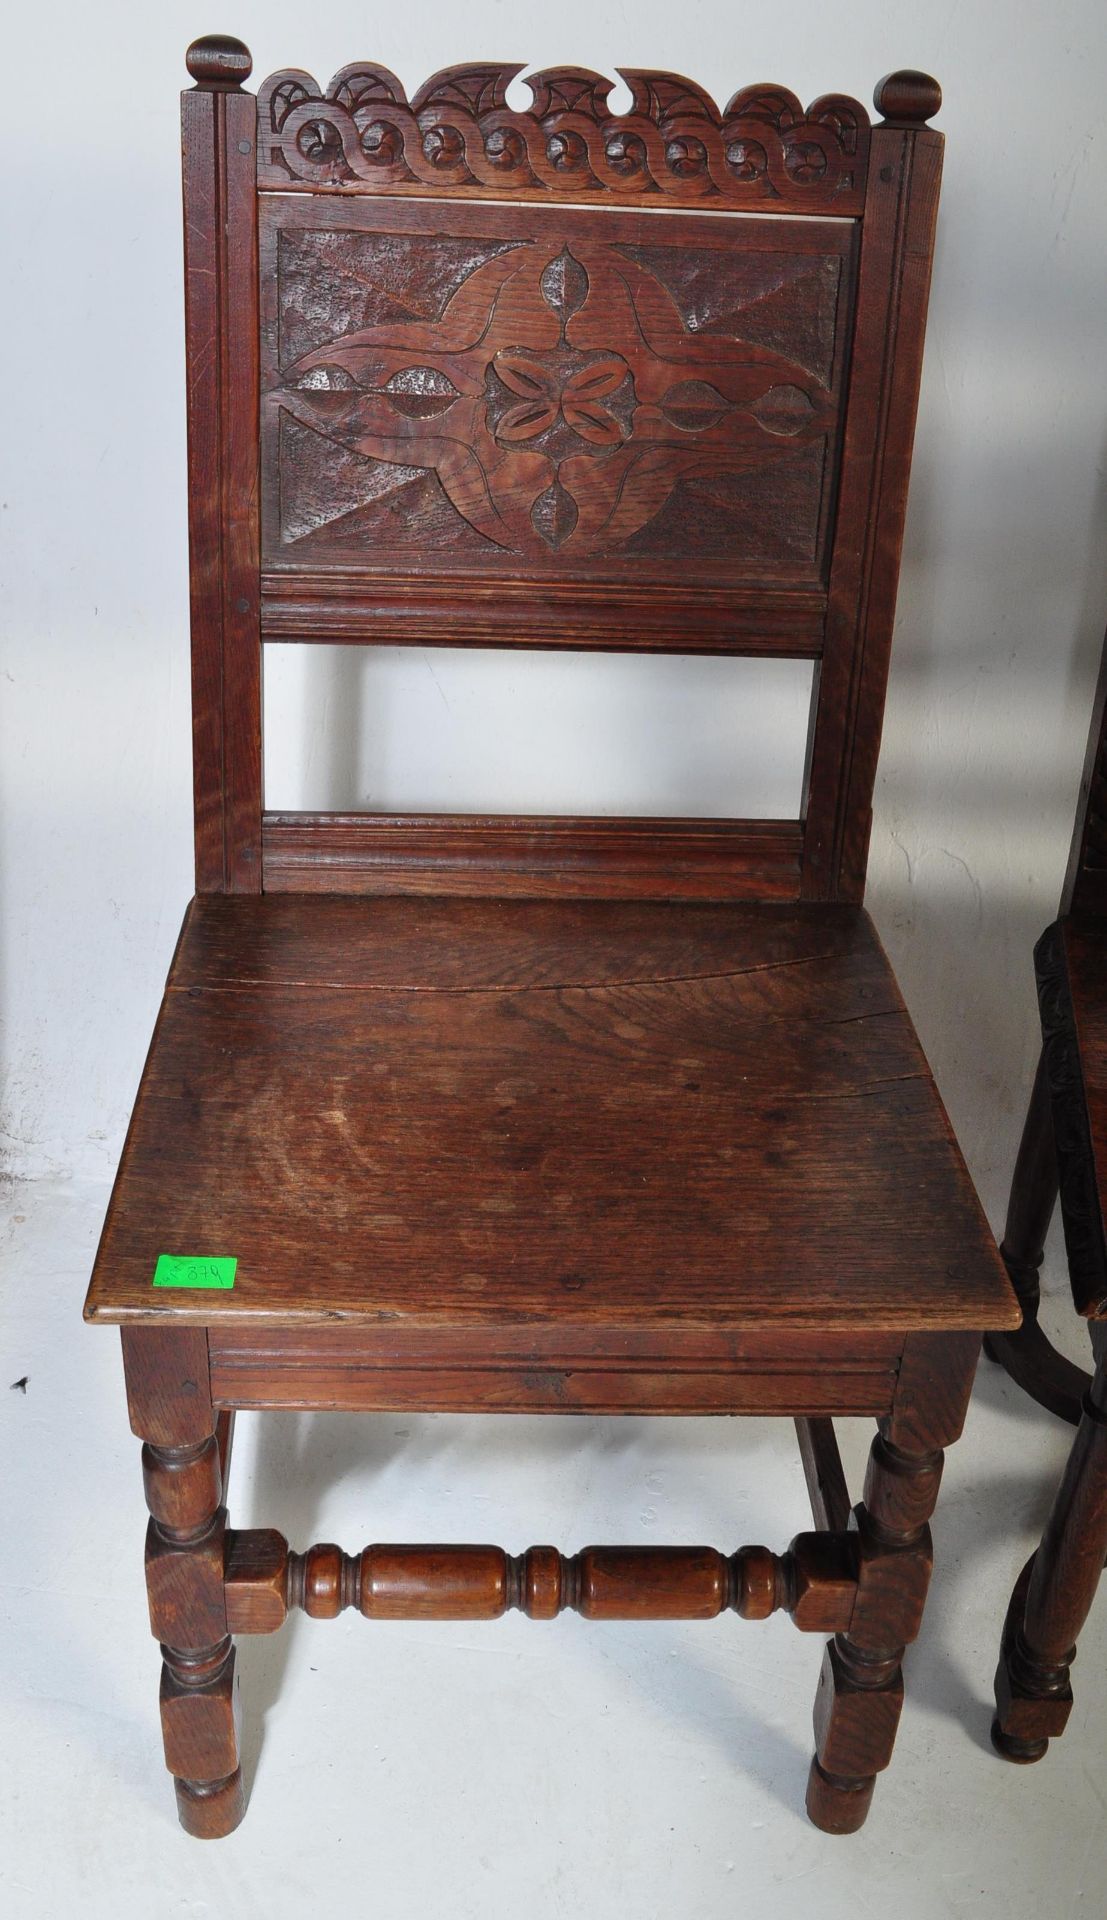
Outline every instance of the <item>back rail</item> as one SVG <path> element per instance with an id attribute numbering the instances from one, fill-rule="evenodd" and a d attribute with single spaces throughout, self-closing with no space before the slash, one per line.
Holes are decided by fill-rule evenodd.
<path id="1" fill-rule="evenodd" d="M 747 899 L 786 901 L 798 899 L 802 832 L 798 822 L 668 819 L 275 813 L 264 815 L 264 867 L 266 891 L 582 898 Z"/>

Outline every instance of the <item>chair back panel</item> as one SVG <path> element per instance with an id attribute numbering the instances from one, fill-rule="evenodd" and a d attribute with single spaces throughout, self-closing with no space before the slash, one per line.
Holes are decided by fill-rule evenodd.
<path id="1" fill-rule="evenodd" d="M 861 897 L 917 387 L 941 143 L 922 123 L 940 98 L 932 81 L 897 75 L 877 95 L 889 118 L 874 130 L 856 101 L 833 95 L 805 110 L 782 88 L 747 89 L 722 112 L 679 76 L 630 73 L 631 113 L 612 117 L 603 78 L 567 68 L 532 78 L 529 111 L 506 104 L 514 67 L 451 68 L 407 101 L 395 77 L 376 67 L 345 68 L 324 92 L 299 71 L 274 75 L 253 102 L 240 92 L 245 50 L 215 39 L 189 50 L 197 87 L 185 100 L 199 885 L 330 885 L 345 887 Z M 804 804 L 796 822 L 703 822 L 692 838 L 668 822 L 571 822 L 262 815 L 260 748 L 260 647 L 281 640 L 779 653 L 817 661 Z"/>
<path id="2" fill-rule="evenodd" d="M 356 586 L 367 638 L 403 639 L 405 602 L 426 576 L 453 585 L 468 634 L 480 634 L 469 593 L 509 601 L 520 637 L 556 642 L 563 608 L 586 613 L 593 584 L 625 588 L 624 619 L 639 598 L 668 593 L 683 642 L 717 626 L 737 589 L 801 588 L 825 595 L 828 525 L 838 463 L 852 292 L 854 222 L 652 215 L 560 207 L 510 208 L 365 199 L 317 204 L 307 197 L 265 195 L 261 210 L 262 366 L 262 559 L 265 596 L 325 607 L 338 574 L 348 609 Z M 611 644 L 602 620 L 589 633 L 594 644 Z"/>

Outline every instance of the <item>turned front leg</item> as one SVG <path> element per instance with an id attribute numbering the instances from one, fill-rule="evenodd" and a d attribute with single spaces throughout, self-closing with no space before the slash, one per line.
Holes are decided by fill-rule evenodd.
<path id="1" fill-rule="evenodd" d="M 928 1522 L 935 1503 L 943 1465 L 941 1449 L 913 1453 L 896 1446 L 880 1433 L 870 1451 L 863 1501 L 854 1514 L 859 1541 L 858 1594 L 849 1630 L 835 1636 L 826 1649 L 815 1706 L 816 1751 L 808 1784 L 807 1809 L 814 1823 L 828 1832 L 847 1833 L 859 1829 L 868 1812 L 877 1774 L 890 1763 L 903 1700 L 902 1657 L 906 1646 L 918 1633 L 933 1563 Z"/>
<path id="2" fill-rule="evenodd" d="M 943 1446 L 957 1437 L 963 1423 L 980 1341 L 977 1336 L 914 1336 L 906 1345 L 893 1413 L 882 1424 L 870 1451 L 862 1502 L 853 1513 L 859 1548 L 857 1595 L 848 1629 L 836 1634 L 825 1650 L 814 1712 L 816 1750 L 810 1770 L 806 1804 L 812 1822 L 826 1832 L 843 1834 L 857 1831 L 867 1816 L 877 1775 L 890 1764 L 903 1701 L 902 1656 L 920 1629 L 932 1567 L 929 1521 L 937 1498 L 944 1461 Z"/>
<path id="3" fill-rule="evenodd" d="M 1072 1707 L 1070 1672 L 1078 1637 L 1093 1602 L 1107 1554 L 1107 1333 L 1097 1338 L 1098 1362 L 1070 1454 L 1039 1548 L 1019 1578 L 1008 1610 L 995 1684 L 997 1713 L 992 1726 L 993 1743 L 1004 1758 L 1023 1763 L 1037 1761 L 1047 1752 L 1049 1738 L 1062 1734 Z"/>
<path id="4" fill-rule="evenodd" d="M 145 1438 L 142 1457 L 144 1487 L 151 1517 L 146 1540 L 146 1575 L 151 1627 L 162 1651 L 160 1706 L 166 1765 L 174 1776 L 179 1817 L 186 1831 L 199 1838 L 223 1837 L 237 1826 L 245 1810 L 239 1751 L 235 1652 L 227 1621 L 224 1570 L 226 1515 L 221 1504 L 230 1431 L 218 1438 L 208 1390 L 206 1335 L 191 1329 L 169 1334 L 157 1329 L 137 1329 L 122 1336 L 133 1428 Z"/>

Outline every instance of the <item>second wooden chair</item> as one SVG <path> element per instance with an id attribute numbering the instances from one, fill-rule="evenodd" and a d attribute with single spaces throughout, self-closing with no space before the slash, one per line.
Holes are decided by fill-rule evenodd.
<path id="1" fill-rule="evenodd" d="M 1027 1764 L 1045 1756 L 1050 1738 L 1064 1732 L 1073 1704 L 1070 1675 L 1077 1640 L 1094 1600 L 1107 1552 L 1107 1092 L 1107 648 L 1105 643 L 1067 874 L 1058 919 L 1042 936 L 1035 953 L 1043 1045 L 1013 1182 L 1002 1252 L 1025 1314 L 1020 1330 L 989 1338 L 989 1351 L 1033 1398 L 1079 1428 L 1041 1543 L 1018 1579 L 1008 1609 L 996 1679 L 995 1746 L 1009 1760 Z M 1095 1369 L 1091 1377 L 1056 1351 L 1039 1326 L 1039 1276 L 1047 1231 L 1059 1196 L 1074 1308 L 1088 1323 Z"/>

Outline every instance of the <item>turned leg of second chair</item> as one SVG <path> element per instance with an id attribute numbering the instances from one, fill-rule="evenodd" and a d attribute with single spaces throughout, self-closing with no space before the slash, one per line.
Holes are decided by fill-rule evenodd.
<path id="1" fill-rule="evenodd" d="M 1001 1250 L 1002 1256 L 1027 1321 L 1037 1317 L 1040 1295 L 1039 1273 L 1044 1259 L 1045 1240 L 1057 1200 L 1058 1180 L 1050 1094 L 1044 1049 L 1040 1054 L 1015 1166 Z M 985 1346 L 990 1348 L 994 1336 L 985 1335 Z"/>
<path id="2" fill-rule="evenodd" d="M 1050 1090 L 1044 1049 L 1040 1056 L 1014 1171 L 1002 1245 L 1000 1250 L 1023 1312 L 1023 1325 L 1015 1331 L 985 1334 L 984 1349 L 1022 1389 L 1049 1411 L 1075 1425 L 1080 1417 L 1082 1399 L 1090 1377 L 1058 1351 L 1039 1325 L 1040 1277 L 1046 1237 L 1057 1200 L 1058 1180 Z"/>
<path id="3" fill-rule="evenodd" d="M 1005 1625 L 996 1682 L 997 1713 L 992 1728 L 993 1743 L 1004 1757 L 1023 1764 L 1042 1758 L 1050 1740 L 1063 1732 L 1072 1706 L 1070 1674 L 1077 1638 L 1091 1607 L 1107 1553 L 1107 1337 L 1098 1339 L 1098 1363 L 1061 1483 L 1039 1548 L 1017 1584 Z"/>

